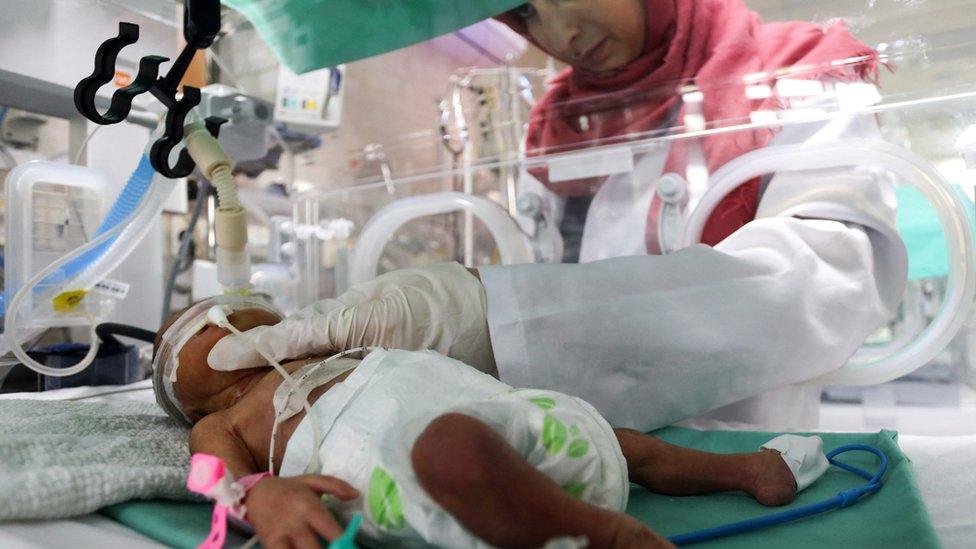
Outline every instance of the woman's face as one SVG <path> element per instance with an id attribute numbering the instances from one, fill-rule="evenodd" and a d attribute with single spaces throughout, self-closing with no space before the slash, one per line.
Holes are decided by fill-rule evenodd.
<path id="1" fill-rule="evenodd" d="M 519 10 L 531 36 L 542 48 L 561 61 L 590 72 L 598 73 L 611 72 L 627 65 L 643 52 L 646 30 L 646 20 L 644 0 L 532 0 Z"/>
<path id="2" fill-rule="evenodd" d="M 230 371 L 217 371 L 210 368 L 206 360 L 210 351 L 220 339 L 230 334 L 229 330 L 208 325 L 187 341 L 179 353 L 179 367 L 174 390 L 178 399 L 184 406 L 184 412 L 194 420 L 206 415 L 229 407 L 250 388 L 256 376 L 267 372 L 267 368 L 258 368 Z M 231 324 L 240 331 L 245 331 L 258 326 L 276 324 L 280 319 L 275 315 L 262 309 L 250 308 L 233 312 L 227 317 Z"/>

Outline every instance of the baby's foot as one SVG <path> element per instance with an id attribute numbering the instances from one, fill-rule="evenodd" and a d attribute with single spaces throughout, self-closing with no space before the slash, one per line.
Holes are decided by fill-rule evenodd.
<path id="1" fill-rule="evenodd" d="M 748 492 L 760 503 L 767 506 L 778 506 L 785 505 L 793 501 L 796 495 L 797 487 L 794 476 L 779 452 L 775 450 L 764 449 L 754 454 L 754 465 L 755 471 L 751 488 Z"/>

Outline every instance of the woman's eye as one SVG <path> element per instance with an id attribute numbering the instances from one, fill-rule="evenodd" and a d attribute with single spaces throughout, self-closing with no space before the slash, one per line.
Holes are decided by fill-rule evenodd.
<path id="1" fill-rule="evenodd" d="M 537 12 L 534 7 L 531 3 L 527 3 L 515 9 L 516 13 L 521 19 L 526 20 L 530 19 L 535 16 Z"/>

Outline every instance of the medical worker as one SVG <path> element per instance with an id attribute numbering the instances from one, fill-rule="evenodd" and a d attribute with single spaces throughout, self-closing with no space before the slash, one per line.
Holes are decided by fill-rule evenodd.
<path id="1" fill-rule="evenodd" d="M 513 386 L 545 388 L 580 396 L 598 408 L 613 424 L 646 430 L 703 414 L 780 429 L 815 427 L 821 389 L 816 379 L 843 366 L 871 332 L 893 318 L 906 281 L 907 259 L 894 227 L 893 191 L 872 173 L 855 169 L 781 174 L 746 182 L 722 201 L 709 219 L 700 245 L 658 256 L 656 184 L 671 172 L 694 180 L 694 165 L 712 172 L 739 156 L 766 146 L 823 142 L 846 137 L 881 138 L 874 117 L 853 115 L 820 122 L 718 133 L 697 142 L 673 141 L 635 157 L 633 174 L 551 181 L 544 169 L 523 172 L 519 192 L 540 196 L 545 220 L 561 230 L 553 248 L 565 263 L 483 267 L 472 273 L 455 263 L 393 272 L 314 305 L 275 326 L 250 331 L 280 359 L 370 345 L 437 350 L 494 374 Z M 555 58 L 568 64 L 533 110 L 525 150 L 531 156 L 601 140 L 687 124 L 689 114 L 702 114 L 706 122 L 744 123 L 755 110 L 778 108 L 775 97 L 749 99 L 742 76 L 803 66 L 803 77 L 833 87 L 874 79 L 878 57 L 837 22 L 821 25 L 797 22 L 765 24 L 739 0 L 534 0 L 498 17 Z M 208 363 L 218 370 L 266 364 L 247 346 L 227 337 L 212 350 Z M 703 101 L 691 107 L 676 89 L 693 84 Z"/>

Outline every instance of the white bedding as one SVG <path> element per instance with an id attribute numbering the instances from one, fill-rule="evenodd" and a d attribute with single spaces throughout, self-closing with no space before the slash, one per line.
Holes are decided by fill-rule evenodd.
<path id="1" fill-rule="evenodd" d="M 899 435 L 899 444 L 903 451 L 912 461 L 919 487 L 934 527 L 944 548 L 972 548 L 976 542 L 976 447 L 976 435 L 960 436 L 921 436 Z"/>
<path id="2" fill-rule="evenodd" d="M 899 435 L 899 444 L 906 455 L 912 460 L 920 490 L 935 529 L 944 548 L 971 548 L 976 536 L 976 435 L 956 436 L 923 436 Z M 71 540 L 72 549 L 80 549 L 123 546 L 139 548 L 159 546 L 147 538 L 119 524 L 98 515 L 88 515 L 77 519 L 39 522 L 1 523 L 0 528 L 0 547 L 32 549 L 63 546 L 66 540 Z M 43 400 L 58 399 L 81 399 L 91 401 L 102 401 L 123 399 L 152 401 L 154 397 L 149 382 L 142 382 L 126 387 L 108 387 L 67 389 L 31 395 L 18 394 L 17 398 L 31 397 Z M 754 430 L 755 426 L 714 422 L 696 421 L 681 423 L 687 427 L 705 429 L 739 429 Z M 10 398 L 14 395 L 0 395 L 0 398 Z"/>

